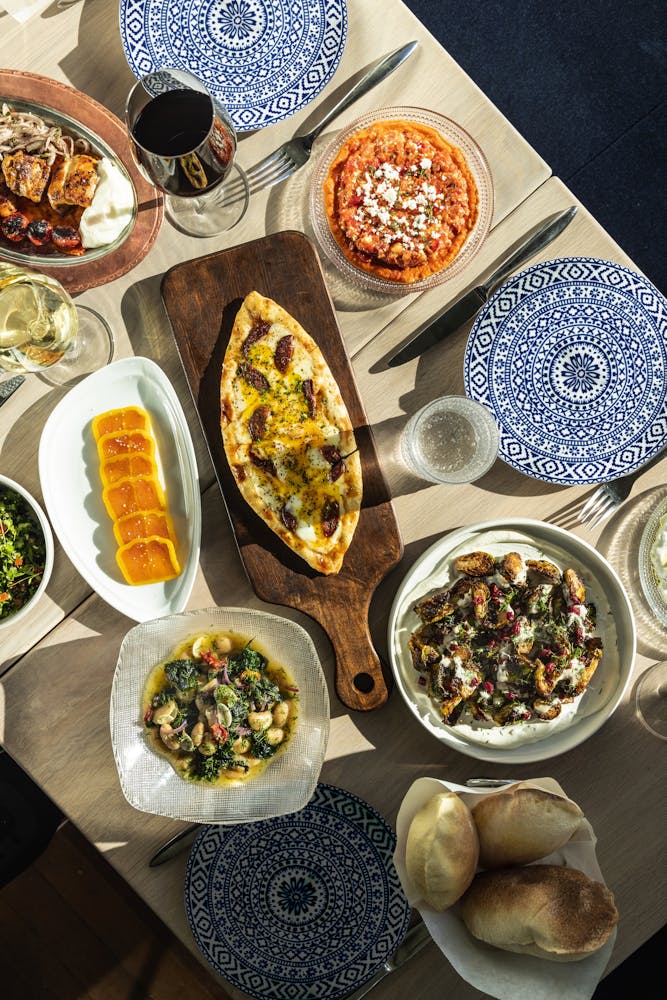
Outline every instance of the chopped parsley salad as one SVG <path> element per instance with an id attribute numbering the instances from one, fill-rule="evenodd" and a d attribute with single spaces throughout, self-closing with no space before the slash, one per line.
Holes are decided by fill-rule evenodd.
<path id="1" fill-rule="evenodd" d="M 41 528 L 34 518 L 33 513 L 27 501 L 13 490 L 0 486 L 0 620 L 6 620 L 20 610 L 32 597 L 38 588 L 43 575 L 46 557 L 46 546 Z"/>
<path id="2" fill-rule="evenodd" d="M 176 648 L 170 658 L 154 668 L 145 687 L 143 721 L 153 748 L 167 757 L 178 774 L 186 780 L 216 784 L 231 780 L 238 781 L 258 774 L 288 743 L 297 719 L 298 689 L 285 669 L 271 662 L 247 639 L 230 632 L 199 635 Z"/>

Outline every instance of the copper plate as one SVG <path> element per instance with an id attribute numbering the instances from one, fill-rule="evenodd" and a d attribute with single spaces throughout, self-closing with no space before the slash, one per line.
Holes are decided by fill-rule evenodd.
<path id="1" fill-rule="evenodd" d="M 27 254 L 8 253 L 0 241 L 0 258 L 23 263 L 55 278 L 72 294 L 110 282 L 133 269 L 147 254 L 155 242 L 163 217 L 163 197 L 140 174 L 133 160 L 125 125 L 106 108 L 87 95 L 63 83 L 38 75 L 15 70 L 2 69 L 0 73 L 0 100 L 11 104 L 12 100 L 32 103 L 47 117 L 50 111 L 68 118 L 99 139 L 123 165 L 134 186 L 138 209 L 133 227 L 125 240 L 106 254 L 88 260 L 85 256 L 64 260 L 60 257 L 56 265 L 53 258 Z"/>

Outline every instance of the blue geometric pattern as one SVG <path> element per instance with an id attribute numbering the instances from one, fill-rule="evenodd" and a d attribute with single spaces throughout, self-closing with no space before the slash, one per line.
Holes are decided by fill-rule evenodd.
<path id="1" fill-rule="evenodd" d="M 536 264 L 505 282 L 481 311 L 470 333 L 464 361 L 465 393 L 484 404 L 495 416 L 501 431 L 500 458 L 528 476 L 563 485 L 602 483 L 637 469 L 658 453 L 667 441 L 667 301 L 645 277 L 625 267 L 602 259 L 573 257 Z"/>
<path id="2" fill-rule="evenodd" d="M 226 107 L 238 132 L 259 129 L 290 116 L 305 106 L 317 96 L 333 76 L 343 52 L 347 31 L 347 10 L 345 0 L 120 0 L 120 29 L 123 46 L 128 63 L 136 78 L 167 66 L 185 69 L 197 76 Z"/>
<path id="3" fill-rule="evenodd" d="M 400 943 L 407 930 L 410 912 L 393 863 L 396 837 L 384 819 L 364 801 L 342 789 L 319 782 L 309 804 L 299 812 L 252 824 L 204 827 L 195 842 L 188 861 L 185 886 L 186 913 L 198 947 L 215 970 L 241 990 L 262 1000 L 332 1000 L 345 996 L 375 974 Z"/>

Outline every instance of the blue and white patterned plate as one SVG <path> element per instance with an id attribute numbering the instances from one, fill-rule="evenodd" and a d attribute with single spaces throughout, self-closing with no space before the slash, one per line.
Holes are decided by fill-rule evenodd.
<path id="1" fill-rule="evenodd" d="M 340 788 L 319 782 L 310 803 L 299 812 L 256 823 L 231 827 L 204 827 L 194 844 L 186 868 L 185 895 L 186 912 L 196 943 L 209 963 L 234 986 L 261 1000 L 331 1000 L 345 996 L 373 976 L 399 945 L 407 931 L 410 909 L 392 860 L 397 838 L 384 819 L 363 800 Z"/>
<path id="2" fill-rule="evenodd" d="M 226 107 L 238 132 L 259 129 L 293 115 L 316 97 L 333 76 L 343 52 L 347 31 L 347 12 L 345 0 L 120 0 L 120 24 L 121 38 L 129 66 L 137 78 L 164 67 L 184 68 L 197 76 Z"/>
<path id="3" fill-rule="evenodd" d="M 642 466 L 659 452 L 667 439 L 667 301 L 645 277 L 623 266 L 597 258 L 573 257 L 538 263 L 508 280 L 491 298 L 477 318 L 470 333 L 464 361 L 465 392 L 488 407 L 496 417 L 501 433 L 499 456 L 511 466 L 532 477 L 563 485 L 599 483 L 615 479 Z"/>

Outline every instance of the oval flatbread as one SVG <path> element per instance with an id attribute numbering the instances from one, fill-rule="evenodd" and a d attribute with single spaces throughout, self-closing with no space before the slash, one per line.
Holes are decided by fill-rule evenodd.
<path id="1" fill-rule="evenodd" d="M 338 387 L 317 344 L 301 325 L 278 304 L 254 291 L 246 297 L 236 317 L 224 359 L 221 378 L 221 429 L 225 452 L 234 477 L 244 499 L 289 548 L 322 574 L 338 573 L 358 522 L 362 493 L 361 465 L 350 418 Z"/>

